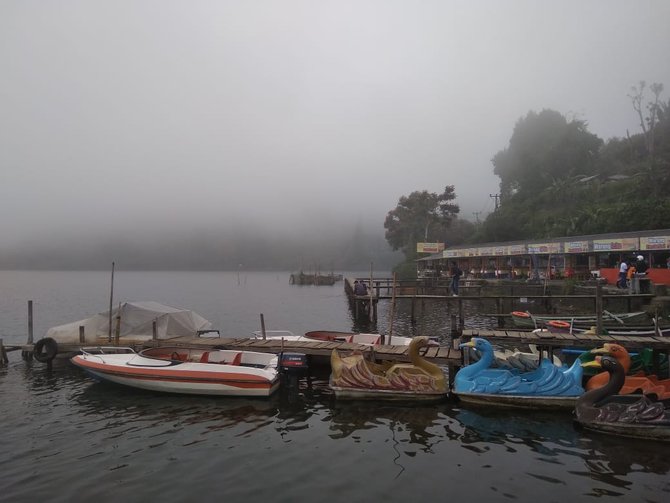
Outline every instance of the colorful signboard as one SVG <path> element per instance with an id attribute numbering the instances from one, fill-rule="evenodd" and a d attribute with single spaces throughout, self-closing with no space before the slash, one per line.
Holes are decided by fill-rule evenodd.
<path id="1" fill-rule="evenodd" d="M 589 253 L 589 241 L 569 241 L 564 243 L 565 253 Z"/>
<path id="2" fill-rule="evenodd" d="M 639 249 L 639 242 L 638 238 L 613 238 L 609 239 L 593 240 L 593 251 L 596 252 L 619 251 L 633 251 Z"/>
<path id="3" fill-rule="evenodd" d="M 561 243 L 535 243 L 533 244 L 528 244 L 528 254 L 556 254 L 561 253 Z"/>
<path id="4" fill-rule="evenodd" d="M 508 250 L 510 255 L 522 255 L 527 253 L 526 246 L 525 244 L 518 244 L 514 245 L 509 245 Z"/>
<path id="5" fill-rule="evenodd" d="M 640 250 L 661 250 L 670 249 L 670 236 L 656 236 L 654 237 L 640 237 Z"/>
<path id="6" fill-rule="evenodd" d="M 443 251 L 445 247 L 443 243 L 417 243 L 417 253 L 438 253 Z"/>
<path id="7" fill-rule="evenodd" d="M 477 249 L 478 251 L 478 255 L 481 256 L 492 256 L 493 254 L 493 247 L 481 247 Z"/>

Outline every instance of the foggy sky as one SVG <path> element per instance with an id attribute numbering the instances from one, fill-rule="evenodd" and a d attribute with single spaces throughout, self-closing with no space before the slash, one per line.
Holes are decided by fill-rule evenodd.
<path id="1" fill-rule="evenodd" d="M 641 130 L 627 94 L 641 80 L 665 83 L 664 100 L 670 93 L 670 67 L 668 63 L 670 2 L 598 0 L 512 1 L 283 0 L 279 1 L 3 0 L 0 5 L 0 249 L 29 242 L 87 239 L 117 234 L 139 239 L 157 232 L 224 232 L 251 224 L 269 234 L 319 232 L 339 226 L 368 225 L 382 227 L 385 214 L 396 206 L 399 197 L 417 190 L 441 191 L 454 184 L 464 219 L 491 212 L 499 179 L 493 175 L 492 156 L 508 144 L 515 122 L 532 110 L 553 109 L 588 122 L 590 131 L 605 139 Z"/>

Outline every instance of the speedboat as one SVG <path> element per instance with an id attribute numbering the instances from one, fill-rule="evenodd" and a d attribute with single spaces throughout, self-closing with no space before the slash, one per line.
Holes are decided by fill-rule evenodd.
<path id="1" fill-rule="evenodd" d="M 131 348 L 107 347 L 83 347 L 80 354 L 71 359 L 72 363 L 97 379 L 147 390 L 173 393 L 207 395 L 250 396 L 267 397 L 279 388 L 278 356 L 274 354 L 246 351 L 222 350 L 212 350 L 205 348 L 163 347 L 148 348 L 137 353 Z"/>

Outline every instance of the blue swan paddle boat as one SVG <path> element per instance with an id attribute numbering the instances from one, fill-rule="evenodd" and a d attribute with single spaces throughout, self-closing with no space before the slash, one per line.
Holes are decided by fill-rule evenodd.
<path id="1" fill-rule="evenodd" d="M 570 367 L 558 367 L 544 357 L 536 370 L 522 373 L 507 369 L 489 368 L 494 358 L 494 351 L 492 346 L 486 339 L 474 337 L 471 341 L 460 345 L 460 347 L 470 347 L 480 352 L 481 358 L 475 363 L 461 368 L 455 376 L 453 392 L 463 402 L 529 408 L 574 408 L 577 397 L 583 394 L 584 390 L 581 384 L 583 370 L 578 360 Z"/>

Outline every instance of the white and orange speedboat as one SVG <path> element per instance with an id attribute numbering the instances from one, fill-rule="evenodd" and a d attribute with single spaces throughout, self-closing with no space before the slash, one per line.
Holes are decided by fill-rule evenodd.
<path id="1" fill-rule="evenodd" d="M 210 350 L 203 348 L 165 347 L 150 348 L 137 353 L 132 348 L 106 347 L 84 347 L 81 354 L 71 358 L 71 362 L 97 379 L 148 390 L 173 393 L 208 395 L 251 396 L 265 397 L 271 395 L 279 386 L 278 356 L 274 354 L 246 351 L 222 350 Z"/>

